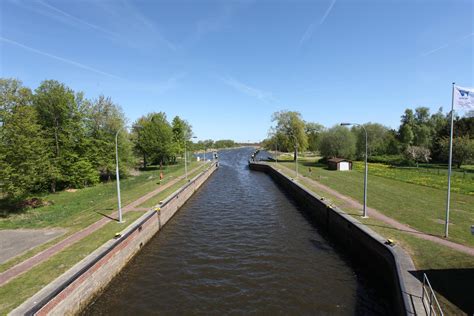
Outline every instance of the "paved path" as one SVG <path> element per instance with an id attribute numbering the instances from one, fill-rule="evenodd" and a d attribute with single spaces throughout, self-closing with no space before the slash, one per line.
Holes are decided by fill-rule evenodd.
<path id="1" fill-rule="evenodd" d="M 367 210 L 370 217 L 381 221 L 401 231 L 403 231 L 422 239 L 431 241 L 436 243 L 467 254 L 473 256 L 474 256 L 474 248 L 453 242 L 438 236 L 428 234 L 417 230 L 392 218 L 385 215 L 376 209 L 368 207 Z M 321 190 L 330 194 L 345 202 L 340 206 L 341 208 L 348 207 L 362 209 L 363 205 L 354 199 L 344 195 L 337 191 L 326 186 L 311 178 L 306 177 L 299 175 L 302 177 L 312 185 Z M 295 171 L 281 164 L 277 164 L 277 170 L 279 171 L 283 169 L 290 174 L 295 174 Z M 274 164 L 272 164 L 273 168 Z"/>
<path id="2" fill-rule="evenodd" d="M 112 220 L 114 220 L 113 217 L 106 216 L 87 227 L 73 234 L 48 248 L 8 269 L 0 274 L 0 287 L 12 279 L 38 265 L 64 249 L 79 241 L 104 226 Z M 162 191 L 172 186 L 185 177 L 184 174 L 170 181 L 156 189 L 144 195 L 138 199 L 124 207 L 122 210 L 124 212 L 141 210 L 144 208 L 139 208 L 140 205 Z M 189 175 L 203 166 L 199 166 L 187 172 Z"/>
<path id="3" fill-rule="evenodd" d="M 58 229 L 55 228 L 51 229 L 10 229 L 0 230 L 0 264 L 1 264 L 27 251 L 52 240 L 66 233 L 66 229 Z"/>

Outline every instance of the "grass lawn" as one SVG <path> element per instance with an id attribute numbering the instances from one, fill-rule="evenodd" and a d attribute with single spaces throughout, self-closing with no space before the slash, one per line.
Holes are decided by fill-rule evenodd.
<path id="1" fill-rule="evenodd" d="M 439 236 L 444 236 L 444 226 L 446 194 L 445 190 L 419 185 L 378 175 L 369 167 L 368 198 L 368 205 L 397 220 L 423 232 Z M 327 170 L 325 165 L 307 161 L 299 161 L 299 173 L 309 177 L 308 167 L 312 167 L 312 178 L 329 187 L 357 200 L 362 203 L 363 199 L 363 172 L 358 170 L 342 172 Z M 470 226 L 474 224 L 474 196 L 453 192 L 451 196 L 450 229 L 450 240 L 470 246 L 474 246 L 474 239 L 470 231 Z M 280 162 L 290 168 L 294 168 L 294 163 L 289 161 Z"/>
<path id="2" fill-rule="evenodd" d="M 32 256 L 73 233 L 86 227 L 100 219 L 116 210 L 117 205 L 116 194 L 116 182 L 110 182 L 72 192 L 63 191 L 53 194 L 44 195 L 45 200 L 54 201 L 54 205 L 47 206 L 30 210 L 17 214 L 12 214 L 7 217 L 0 218 L 0 229 L 36 228 L 53 227 L 67 228 L 68 232 L 57 239 L 37 247 L 0 265 L 0 272 L 4 271 L 16 264 Z M 138 176 L 121 180 L 121 189 L 122 205 L 126 205 L 158 187 L 159 170 L 142 171 Z M 185 165 L 179 164 L 164 168 L 164 179 L 160 182 L 163 184 L 183 174 Z M 191 162 L 188 167 L 192 169 L 201 163 Z"/>
<path id="3" fill-rule="evenodd" d="M 107 214 L 113 211 L 116 201 L 115 182 L 80 190 L 74 193 L 62 192 L 45 196 L 49 200 L 54 199 L 56 204 L 20 214 L 15 214 L 6 219 L 2 219 L 3 228 L 18 228 L 25 224 L 32 228 L 58 226 L 67 228 L 72 232 L 84 227 L 101 218 L 101 213 Z M 95 250 L 107 241 L 114 237 L 115 233 L 127 227 L 112 221 L 102 228 L 62 251 L 27 272 L 12 280 L 0 288 L 0 315 L 6 314 Z M 123 206 L 158 187 L 159 171 L 144 171 L 138 176 L 121 181 L 121 187 Z M 56 240 L 40 246 L 0 266 L 0 271 L 4 271 L 13 265 L 57 242 Z M 160 182 L 163 184 L 185 173 L 183 164 L 169 167 L 164 170 L 165 178 Z M 152 206 L 157 199 L 161 200 L 185 184 L 187 180 L 180 180 L 169 188 L 161 192 L 145 204 Z M 142 211 L 131 211 L 124 214 L 124 218 L 128 224 L 132 223 L 145 212 Z M 196 171 L 189 173 L 189 178 L 196 176 L 207 164 L 193 162 L 189 165 L 188 170 L 200 167 Z M 60 205 L 67 210 L 60 213 L 56 218 L 52 217 Z M 31 222 L 37 218 L 39 223 Z"/>
<path id="4" fill-rule="evenodd" d="M 150 208 L 155 206 L 169 196 L 178 189 L 186 184 L 186 180 L 184 179 L 183 179 L 174 184 L 168 188 L 162 191 L 153 197 L 141 204 L 139 207 L 148 207 Z M 198 175 L 198 174 L 204 170 L 204 168 L 210 166 L 207 164 L 203 164 L 195 171 L 191 173 L 188 173 L 188 179 L 191 179 Z"/>
<path id="5" fill-rule="evenodd" d="M 114 221 L 112 221 L 104 227 L 88 236 L 82 240 L 53 256 L 46 261 L 33 268 L 27 272 L 12 280 L 0 288 L 0 315 L 5 315 L 37 292 L 46 285 L 65 272 L 100 246 L 114 237 L 115 233 L 121 231 L 126 227 Z M 133 211 L 124 214 L 125 221 L 130 224 L 146 212 Z"/>
<path id="6" fill-rule="evenodd" d="M 63 191 L 53 194 L 46 194 L 41 197 L 54 204 L 35 209 L 31 209 L 21 213 L 13 214 L 0 218 L 0 229 L 31 228 L 58 227 L 68 228 L 75 230 L 85 227 L 98 220 L 103 216 L 101 213 L 108 214 L 115 210 L 117 206 L 117 199 L 116 184 L 114 180 L 113 182 L 105 183 L 72 192 Z M 122 205 L 127 205 L 145 194 L 159 187 L 158 181 L 159 177 L 159 170 L 142 171 L 138 176 L 126 178 L 120 181 L 121 191 Z M 183 164 L 166 166 L 163 171 L 165 178 L 160 182 L 163 184 L 183 174 L 185 169 Z M 191 162 L 188 167 L 191 169 L 197 166 L 199 162 Z"/>
<path id="7" fill-rule="evenodd" d="M 447 169 L 420 168 L 394 167 L 385 164 L 375 163 L 369 163 L 369 169 L 371 174 L 410 183 L 446 190 L 447 188 Z M 455 192 L 474 196 L 474 172 L 467 172 L 453 171 L 451 179 L 451 192 Z M 353 164 L 355 170 L 362 172 L 365 167 L 363 162 L 358 161 Z"/>
<path id="8" fill-rule="evenodd" d="M 372 218 L 365 219 L 361 218 L 361 209 L 343 207 L 343 210 L 386 238 L 392 239 L 403 248 L 412 256 L 417 270 L 425 272 L 437 293 L 444 312 L 449 315 L 459 315 L 471 312 L 472 305 L 472 281 L 474 277 L 474 261 L 473 257 L 427 240 L 420 239 L 415 236 L 393 228 L 382 222 Z M 346 176 L 350 174 L 348 186 L 354 185 L 358 190 L 362 190 L 362 173 L 357 177 L 358 172 L 336 172 L 313 167 L 312 178 L 319 180 L 323 183 L 347 195 L 355 197 L 361 202 L 363 193 L 350 195 L 346 192 L 353 192 L 341 184 L 333 185 L 335 181 L 345 182 Z M 380 177 L 381 184 L 375 175 L 368 179 L 374 184 L 369 187 L 369 201 L 374 192 L 376 187 L 386 188 L 386 181 L 390 180 L 389 184 L 402 186 L 415 191 L 417 186 L 421 190 L 418 197 L 427 200 L 431 199 L 432 195 L 422 196 L 426 189 L 437 190 L 432 188 L 427 188 Z M 333 204 L 341 206 L 345 203 L 336 197 L 321 190 L 302 177 L 298 181 L 319 195 L 323 196 Z M 299 172 L 308 177 L 307 166 L 305 162 L 301 162 Z M 335 179 L 323 179 L 333 173 L 344 177 Z M 432 221 L 426 221 L 425 227 L 430 226 L 439 227 Z M 378 193 L 386 196 L 400 191 L 389 190 L 385 193 Z M 290 176 L 294 176 L 294 172 L 282 169 L 283 172 Z M 290 167 L 294 167 L 294 163 L 290 162 L 283 163 Z M 412 212 L 423 212 L 422 209 L 414 208 Z M 460 195 L 468 199 L 472 199 L 472 196 Z M 393 198 L 387 197 L 388 202 L 393 202 Z M 382 207 L 377 207 L 378 211 L 383 211 Z M 354 183 L 353 177 L 360 183 Z M 471 201 L 470 208 L 474 205 Z M 470 213 L 472 218 L 472 209 Z M 473 238 L 473 236 L 465 236 Z"/>

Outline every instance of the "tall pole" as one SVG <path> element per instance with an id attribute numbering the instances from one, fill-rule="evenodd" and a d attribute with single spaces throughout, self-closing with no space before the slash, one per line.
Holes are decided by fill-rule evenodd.
<path id="1" fill-rule="evenodd" d="M 366 129 L 363 125 L 355 123 L 342 123 L 339 125 L 344 126 L 348 126 L 352 125 L 361 127 L 364 130 L 365 134 L 365 161 L 364 182 L 364 193 L 363 212 L 363 218 L 367 218 L 368 217 L 367 210 L 367 194 L 368 174 L 368 134 Z"/>
<path id="2" fill-rule="evenodd" d="M 118 222 L 123 224 L 122 215 L 121 201 L 120 186 L 119 165 L 118 152 L 118 135 L 121 129 L 121 127 L 116 133 L 115 137 L 115 141 L 116 161 L 116 179 L 117 187 L 118 207 Z"/>
<path id="3" fill-rule="evenodd" d="M 275 162 L 277 165 L 278 161 L 278 144 L 276 140 L 275 142 Z"/>
<path id="4" fill-rule="evenodd" d="M 297 164 L 298 158 L 298 150 L 296 137 L 293 135 L 295 143 L 295 164 L 296 180 L 298 177 L 298 162 Z"/>
<path id="5" fill-rule="evenodd" d="M 452 98 L 451 115 L 450 136 L 449 151 L 448 174 L 448 182 L 447 195 L 446 208 L 445 231 L 445 237 L 448 238 L 449 234 L 449 222 L 450 200 L 450 196 L 451 180 L 452 162 L 452 158 L 453 136 L 453 132 L 454 110 L 454 87 L 455 83 L 453 81 L 452 86 Z"/>
<path id="6" fill-rule="evenodd" d="M 185 152 L 184 151 L 185 157 L 184 156 L 185 160 L 184 158 L 185 165 L 185 176 L 186 180 L 188 180 L 188 176 L 187 161 L 187 152 L 186 143 L 186 139 L 185 137 L 185 142 L 184 146 Z"/>
<path id="7" fill-rule="evenodd" d="M 368 217 L 367 212 L 367 190 L 368 170 L 368 137 L 367 132 L 364 126 L 363 125 L 359 125 L 364 129 L 365 135 L 365 167 L 364 186 L 364 197 L 363 214 L 363 218 L 367 218 Z"/>

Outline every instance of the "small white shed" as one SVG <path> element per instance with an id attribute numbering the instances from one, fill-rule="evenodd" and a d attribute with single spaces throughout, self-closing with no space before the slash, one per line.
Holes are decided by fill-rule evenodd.
<path id="1" fill-rule="evenodd" d="M 346 159 L 340 158 L 330 158 L 332 159 L 328 159 L 328 165 L 329 169 L 333 170 L 346 171 L 352 170 L 352 161 Z"/>

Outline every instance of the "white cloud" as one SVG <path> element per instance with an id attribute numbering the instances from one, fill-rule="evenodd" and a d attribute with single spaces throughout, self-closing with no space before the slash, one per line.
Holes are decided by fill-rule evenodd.
<path id="1" fill-rule="evenodd" d="M 465 40 L 470 38 L 474 36 L 474 32 L 469 34 L 468 34 L 443 45 L 431 50 L 421 53 L 421 56 L 424 57 L 428 56 L 438 51 L 448 47 L 457 43 Z"/>
<path id="2" fill-rule="evenodd" d="M 228 77 L 224 78 L 220 78 L 222 82 L 233 88 L 238 91 L 249 96 L 253 97 L 266 102 L 274 102 L 275 98 L 273 97 L 272 93 L 264 91 L 254 87 L 250 86 L 231 77 Z"/>
<path id="3" fill-rule="evenodd" d="M 300 40 L 300 46 L 309 40 L 310 40 L 317 26 L 315 22 L 313 22 L 308 26 L 301 39 Z M 319 22 L 319 25 L 322 25 L 332 10 L 336 2 L 336 0 L 332 0 L 332 1 L 322 17 Z"/>
<path id="4" fill-rule="evenodd" d="M 118 79 L 123 79 L 120 77 L 112 74 L 98 69 L 78 62 L 68 59 L 51 54 L 34 48 L 15 41 L 4 37 L 0 37 L 0 41 L 16 46 L 35 53 L 41 55 L 72 65 L 76 67 L 80 68 L 99 74 Z"/>

